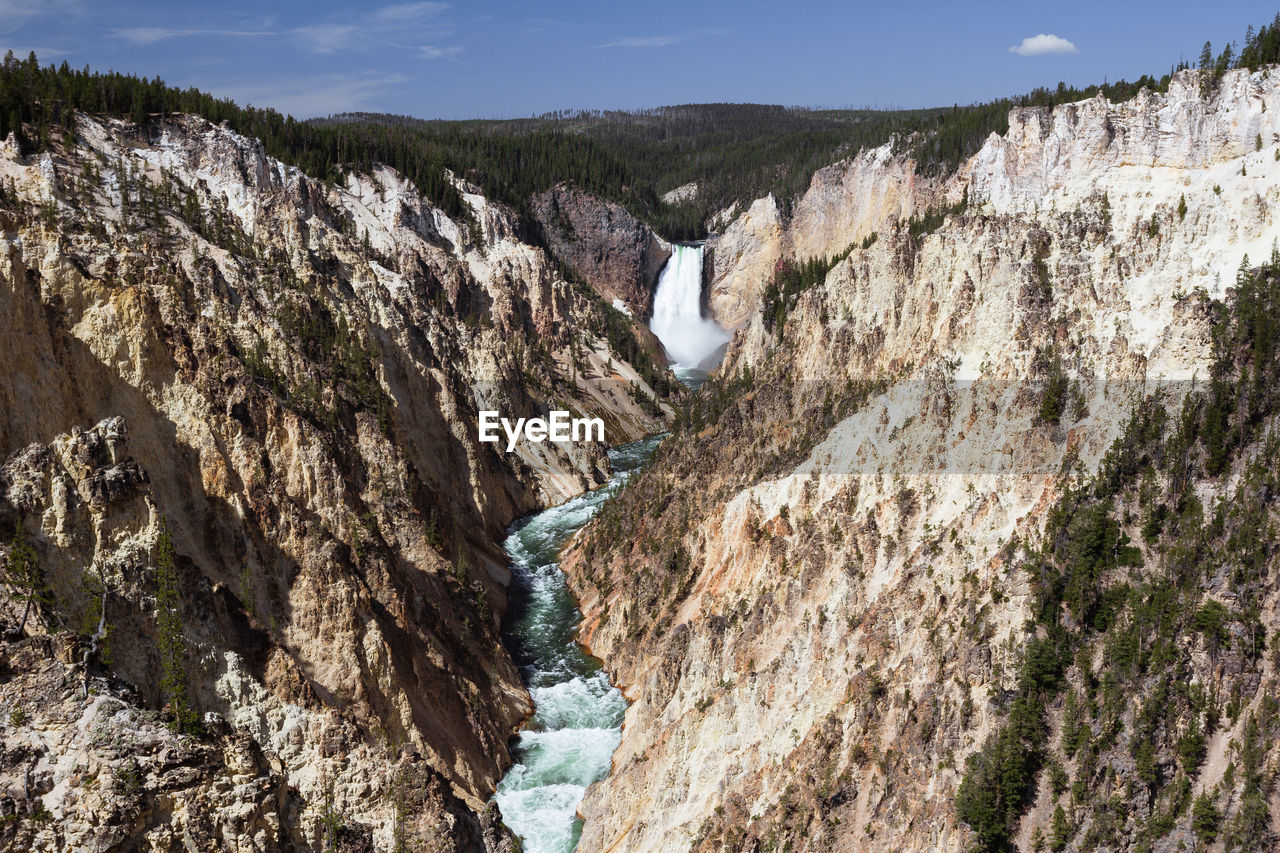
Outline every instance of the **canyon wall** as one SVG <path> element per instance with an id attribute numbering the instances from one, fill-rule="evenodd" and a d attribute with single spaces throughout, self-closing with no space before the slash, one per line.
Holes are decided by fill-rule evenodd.
<path id="1" fill-rule="evenodd" d="M 608 472 L 603 446 L 524 442 L 516 453 L 476 440 L 476 414 L 487 407 L 513 417 L 544 414 L 548 404 L 603 417 L 612 443 L 657 431 L 670 409 L 645 379 L 661 376 L 652 364 L 630 364 L 617 348 L 637 333 L 588 288 L 564 282 L 546 251 L 521 239 L 515 214 L 459 181 L 467 210 L 448 217 L 389 167 L 326 184 L 266 156 L 260 143 L 190 116 L 153 121 L 148 129 L 84 115 L 54 152 L 22 158 L 11 138 L 0 152 L 0 534 L 6 559 L 30 547 L 41 576 L 36 606 L 6 600 L 3 699 L 7 722 L 0 768 L 0 838 L 16 850 L 385 849 L 426 840 L 445 850 L 510 849 L 511 840 L 486 802 L 509 760 L 505 742 L 531 705 L 498 636 L 509 574 L 498 541 L 512 519 L 603 482 Z"/>
<path id="2" fill-rule="evenodd" d="M 534 214 L 554 254 L 592 286 L 611 304 L 621 304 L 636 317 L 647 318 L 651 312 L 652 301 L 659 273 L 671 254 L 670 245 L 616 202 L 603 200 L 561 184 L 535 197 L 533 201 Z"/>
<path id="3" fill-rule="evenodd" d="M 709 303 L 713 316 L 725 328 L 737 329 L 747 325 L 774 270 L 782 261 L 834 257 L 871 236 L 940 202 L 942 182 L 919 177 L 911 160 L 894 154 L 894 144 L 889 143 L 816 171 L 806 192 L 797 198 L 789 211 L 772 195 L 756 200 L 708 243 L 707 250 L 711 259 Z"/>
<path id="4" fill-rule="evenodd" d="M 993 137 L 944 184 L 919 181 L 907 159 L 872 151 L 820 175 L 789 218 L 774 198 L 757 200 L 717 242 L 712 300 L 721 321 L 740 326 L 723 365 L 653 459 L 574 544 L 565 563 L 586 615 L 582 635 L 632 700 L 612 774 L 587 792 L 582 850 L 963 850 L 1012 843 L 1023 849 L 1193 849 L 1211 813 L 1229 844 L 1265 850 L 1280 807 L 1251 781 L 1274 764 L 1276 657 L 1255 645 L 1279 627 L 1275 560 L 1258 556 L 1259 576 L 1231 570 L 1240 514 L 1268 518 L 1273 422 L 1240 443 L 1224 474 L 1202 461 L 1213 441 L 1188 430 L 1206 404 L 1190 380 L 1224 374 L 1231 327 L 1250 268 L 1272 256 L 1280 228 L 1280 83 L 1269 72 L 1230 71 L 1216 83 L 1183 71 L 1165 93 L 1012 111 L 1008 134 Z M 957 790 L 1035 743 L 1040 767 L 1022 805 L 996 802 L 987 835 L 957 816 Z M 754 309 L 780 258 L 827 253 L 857 244 L 820 284 L 799 294 L 780 322 Z M 1061 549 L 1073 550 L 1093 518 L 1115 545 L 1092 563 L 1058 564 Z M 1171 638 L 1141 633 L 1164 620 L 1145 609 L 1170 587 L 1185 597 Z M 942 201 L 957 208 L 932 231 L 911 235 L 903 219 Z M 1052 648 L 1050 687 L 1026 686 L 1034 649 Z M 1110 596 L 1084 619 L 1073 605 L 1045 611 L 1064 588 L 1076 596 Z M 1188 614 L 1212 613 L 1239 639 L 1224 646 Z M 1043 735 L 1010 734 L 1009 718 L 1024 719 L 1043 704 Z M 1164 512 L 1185 514 L 1168 529 Z M 1092 564 L 1093 580 L 1071 575 Z"/>

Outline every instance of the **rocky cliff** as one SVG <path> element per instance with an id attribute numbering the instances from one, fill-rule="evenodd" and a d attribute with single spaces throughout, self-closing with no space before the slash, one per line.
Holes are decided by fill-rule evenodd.
<path id="1" fill-rule="evenodd" d="M 747 324 L 771 275 L 781 261 L 833 257 L 874 234 L 939 202 L 941 182 L 919 177 L 911 160 L 894 154 L 892 142 L 816 171 L 806 192 L 797 198 L 789 211 L 772 195 L 755 201 L 723 230 L 708 241 L 707 250 L 711 260 L 712 287 L 708 295 L 711 311 L 723 327 L 737 329 Z"/>
<path id="2" fill-rule="evenodd" d="M 620 205 L 561 185 L 536 196 L 533 201 L 534 214 L 555 254 L 576 273 L 598 290 L 610 304 L 622 304 L 637 317 L 647 318 L 651 312 L 653 295 L 659 273 L 671 254 L 670 245 Z"/>
<path id="3" fill-rule="evenodd" d="M 1262 267 L 1280 237 L 1280 86 L 1271 72 L 1230 71 L 1216 84 L 1184 71 L 1168 89 L 1118 104 L 1102 99 L 1012 113 L 1009 126 L 945 182 L 921 182 L 906 159 L 874 151 L 822 173 L 788 218 L 774 198 L 758 200 L 716 241 L 713 304 L 721 321 L 740 326 L 719 379 L 704 386 L 654 460 L 576 542 L 566 564 L 587 616 L 582 635 L 632 700 L 612 774 L 587 792 L 582 850 L 744 850 L 1187 849 L 1207 841 L 1226 849 L 1267 849 L 1273 843 L 1277 657 L 1264 641 L 1279 628 L 1273 506 L 1275 330 L 1260 319 L 1274 311 L 1276 266 Z M 766 318 L 756 306 L 778 258 L 831 253 L 855 246 L 821 281 Z M 945 207 L 930 225 L 911 227 L 905 219 Z"/>
<path id="4" fill-rule="evenodd" d="M 608 472 L 602 446 L 524 442 L 516 453 L 476 441 L 476 412 L 487 407 L 515 418 L 559 407 L 603 417 L 613 443 L 651 433 L 665 418 L 662 373 L 637 349 L 629 321 L 583 286 L 564 282 L 546 251 L 524 241 L 515 215 L 460 183 L 467 211 L 447 217 L 388 167 L 328 184 L 265 156 L 260 144 L 194 117 L 157 118 L 148 128 L 83 115 L 53 152 L 22 158 L 10 139 L 0 157 L 0 539 L 9 573 L 2 692 L 6 721 L 0 771 L 0 836 L 10 850 L 389 849 L 410 842 L 461 850 L 503 847 L 505 832 L 484 806 L 507 762 L 506 738 L 531 706 L 498 636 L 508 574 L 497 542 L 512 518 L 598 484 Z M 15 565 L 35 568 L 15 582 Z"/>

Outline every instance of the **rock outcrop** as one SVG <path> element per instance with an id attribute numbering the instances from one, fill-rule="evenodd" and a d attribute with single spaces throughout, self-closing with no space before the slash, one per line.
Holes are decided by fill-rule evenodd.
<path id="1" fill-rule="evenodd" d="M 789 212 L 773 195 L 755 201 L 723 230 L 708 241 L 707 250 L 711 258 L 709 303 L 714 317 L 723 327 L 736 329 L 745 326 L 759 306 L 759 300 L 781 261 L 836 257 L 852 246 L 941 202 L 941 181 L 920 177 L 912 160 L 895 155 L 892 142 L 816 171 L 806 192 L 796 199 Z"/>
<path id="2" fill-rule="evenodd" d="M 621 303 L 636 317 L 646 319 L 650 313 L 658 275 L 671 253 L 669 244 L 617 203 L 600 199 L 562 184 L 537 196 L 533 199 L 533 210 L 549 246 L 566 265 L 590 284 L 608 301 Z"/>
<path id="3" fill-rule="evenodd" d="M 757 200 L 720 234 L 709 239 L 704 250 L 708 261 L 709 286 L 706 292 L 710 314 L 725 329 L 738 329 L 745 325 L 758 307 L 759 299 L 778 264 L 787 254 L 786 226 L 780 202 L 772 195 Z"/>

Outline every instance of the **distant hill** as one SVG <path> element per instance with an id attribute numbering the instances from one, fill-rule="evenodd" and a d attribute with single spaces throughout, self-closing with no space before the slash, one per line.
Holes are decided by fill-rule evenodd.
<path id="1" fill-rule="evenodd" d="M 804 190 L 814 171 L 860 149 L 881 145 L 895 134 L 905 136 L 929 129 L 954 112 L 951 108 L 907 110 L 819 110 L 775 105 L 718 103 L 678 105 L 638 111 L 566 111 L 521 119 L 442 121 L 372 113 L 350 113 L 312 121 L 315 125 L 374 124 L 413 129 L 432 140 L 469 142 L 481 149 L 458 150 L 458 162 L 474 170 L 479 184 L 513 200 L 565 179 L 579 184 L 581 188 L 628 202 L 665 235 L 676 239 L 702 236 L 701 223 L 710 215 L 736 201 L 746 201 L 772 192 L 786 199 Z M 590 175 L 571 171 L 553 158 L 536 158 L 542 168 L 513 174 L 507 167 L 512 146 L 525 152 L 579 146 L 595 151 L 601 163 L 622 162 L 622 186 L 594 185 Z M 661 195 L 689 183 L 697 183 L 697 193 L 678 205 L 662 204 Z M 491 183 L 496 180 L 515 183 L 505 191 Z M 990 131 L 983 120 L 979 141 Z M 1004 116 L 1007 106 L 994 111 Z"/>

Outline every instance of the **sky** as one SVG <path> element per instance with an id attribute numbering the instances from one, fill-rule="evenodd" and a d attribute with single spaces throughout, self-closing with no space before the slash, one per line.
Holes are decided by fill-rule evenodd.
<path id="1" fill-rule="evenodd" d="M 1194 62 L 1207 39 L 1217 48 L 1275 17 L 1280 2 L 1034 2 L 777 2 L 673 2 L 461 0 L 356 3 L 346 2 L 114 2 L 110 0 L 0 0 L 0 50 L 35 51 L 42 61 L 133 73 L 306 118 L 359 109 L 432 118 L 523 117 L 560 109 L 640 108 L 682 103 L 749 102 L 822 107 L 915 107 L 973 103 L 1064 81 L 1073 86 L 1167 72 L 1181 57 Z"/>

